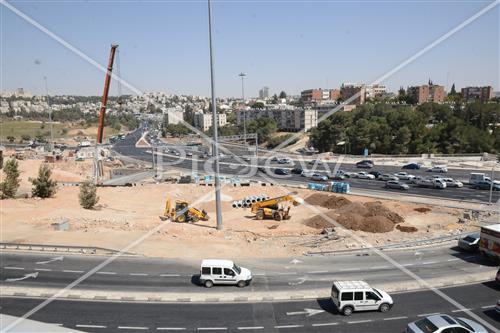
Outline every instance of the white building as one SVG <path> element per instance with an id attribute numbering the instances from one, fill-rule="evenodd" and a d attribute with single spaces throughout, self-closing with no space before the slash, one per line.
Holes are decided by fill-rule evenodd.
<path id="1" fill-rule="evenodd" d="M 201 113 L 196 113 L 194 116 L 194 123 L 195 127 L 203 131 L 204 132 L 208 130 L 212 127 L 213 122 L 213 118 L 211 113 L 203 113 L 199 112 Z M 218 119 L 219 127 L 224 126 L 228 123 L 227 122 L 226 114 L 222 113 L 218 113 L 217 117 Z"/>
<path id="2" fill-rule="evenodd" d="M 183 122 L 183 110 L 179 107 L 175 107 L 171 108 L 166 108 L 162 110 L 166 124 L 178 124 Z"/>
<path id="3" fill-rule="evenodd" d="M 243 124 L 244 116 L 247 124 L 259 118 L 267 117 L 275 121 L 279 130 L 295 132 L 302 130 L 308 130 L 314 127 L 316 127 L 318 114 L 317 110 L 307 108 L 277 107 L 279 108 L 259 109 L 251 109 L 244 112 L 240 110 L 235 111 L 237 123 L 239 125 Z"/>

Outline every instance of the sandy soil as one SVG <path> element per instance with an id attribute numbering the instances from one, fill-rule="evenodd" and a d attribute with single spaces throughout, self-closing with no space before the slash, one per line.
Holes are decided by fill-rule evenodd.
<path id="1" fill-rule="evenodd" d="M 49 244 L 89 245 L 115 249 L 120 249 L 147 233 L 147 238 L 130 251 L 150 256 L 165 257 L 267 257 L 300 255 L 309 251 L 330 250 L 363 247 L 352 236 L 353 232 L 336 227 L 334 232 L 325 237 L 325 227 L 330 230 L 332 226 L 309 226 L 306 222 L 319 212 L 338 217 L 339 211 L 316 205 L 312 208 L 306 204 L 291 208 L 292 219 L 285 221 L 255 220 L 249 209 L 231 207 L 232 201 L 241 199 L 249 195 L 267 194 L 272 197 L 285 194 L 289 191 L 280 187 L 223 187 L 222 203 L 224 230 L 217 232 L 212 187 L 198 186 L 190 184 L 152 184 L 133 187 L 99 188 L 100 203 L 94 210 L 85 210 L 78 204 L 78 187 L 61 187 L 54 198 L 42 200 L 33 198 L 0 201 L 1 241 Z M 471 223 L 458 224 L 458 218 L 463 215 L 459 210 L 428 207 L 430 211 L 420 212 L 414 210 L 423 206 L 396 202 L 380 201 L 379 205 L 399 215 L 404 221 L 396 224 L 416 227 L 419 231 L 408 233 L 396 229 L 383 233 L 355 231 L 355 235 L 368 243 L 381 244 L 442 235 L 471 228 Z M 209 221 L 186 224 L 163 222 L 158 218 L 163 212 L 166 197 L 183 198 L 195 203 L 195 207 L 206 209 L 211 217 Z M 87 175 L 87 164 L 81 169 L 68 161 L 55 165 L 54 174 L 55 179 L 81 179 Z M 23 187 L 27 176 L 33 176 L 40 161 L 21 161 Z M 70 220 L 70 231 L 55 231 L 51 224 L 65 218 Z M 349 202 L 363 205 L 372 199 L 345 195 Z M 303 189 L 289 189 L 296 192 L 299 197 L 306 198 L 315 192 Z"/>

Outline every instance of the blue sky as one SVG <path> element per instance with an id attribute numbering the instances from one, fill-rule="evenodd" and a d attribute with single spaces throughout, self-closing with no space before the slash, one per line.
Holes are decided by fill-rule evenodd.
<path id="1" fill-rule="evenodd" d="M 261 86 L 269 86 L 272 94 L 283 90 L 294 95 L 307 88 L 338 87 L 343 82 L 372 82 L 489 4 L 489 1 L 221 1 L 213 3 L 216 85 L 217 96 L 240 96 L 239 72 L 246 72 L 246 96 L 256 96 Z M 9 1 L 14 6 L 103 65 L 107 62 L 110 43 L 119 43 L 121 76 L 142 91 L 163 91 L 171 93 L 210 95 L 208 54 L 207 7 L 206 1 L 29 1 Z M 104 74 L 1 5 L 2 74 L 1 87 L 3 91 L 11 91 L 18 87 L 36 93 L 44 93 L 43 77 L 47 76 L 51 94 L 98 95 L 102 93 Z M 401 85 L 425 84 L 430 77 L 436 83 L 450 86 L 454 82 L 458 88 L 467 85 L 492 85 L 499 90 L 499 6 L 490 11 L 382 83 L 395 92 Z M 111 94 L 117 93 L 117 82 L 112 82 Z"/>

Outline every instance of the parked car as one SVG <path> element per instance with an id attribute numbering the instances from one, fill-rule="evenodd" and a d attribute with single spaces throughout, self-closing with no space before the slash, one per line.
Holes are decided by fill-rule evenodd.
<path id="1" fill-rule="evenodd" d="M 409 163 L 411 164 L 407 164 L 402 167 L 402 169 L 419 170 L 421 168 L 421 164 L 417 163 Z"/>
<path id="2" fill-rule="evenodd" d="M 354 178 L 365 179 L 375 179 L 375 176 L 366 172 L 359 172 L 354 174 Z"/>
<path id="3" fill-rule="evenodd" d="M 349 317 L 354 311 L 377 310 L 384 313 L 390 310 L 394 303 L 392 297 L 384 291 L 373 288 L 367 283 L 363 281 L 334 281 L 331 291 L 331 298 L 338 311 Z"/>
<path id="4" fill-rule="evenodd" d="M 488 331 L 481 325 L 469 319 L 449 316 L 449 315 L 438 314 L 425 317 L 414 322 L 407 324 L 406 333 L 487 333 Z"/>
<path id="5" fill-rule="evenodd" d="M 382 175 L 382 173 L 378 171 L 371 171 L 368 173 L 375 176 L 375 178 L 377 178 Z"/>
<path id="6" fill-rule="evenodd" d="M 305 171 L 301 168 L 298 167 L 294 168 L 291 170 L 292 175 L 293 174 L 299 174 L 299 175 L 303 173 L 301 172 Z"/>
<path id="7" fill-rule="evenodd" d="M 200 283 L 204 285 L 205 287 L 210 288 L 216 284 L 235 285 L 242 287 L 249 285 L 252 280 L 252 274 L 250 270 L 246 268 L 238 266 L 229 260 L 206 259 L 202 261 L 200 271 Z"/>
<path id="8" fill-rule="evenodd" d="M 383 174 L 377 179 L 384 181 L 397 181 L 400 179 L 397 176 L 389 174 Z"/>
<path id="9" fill-rule="evenodd" d="M 404 180 L 410 180 L 416 176 L 409 174 L 405 172 L 399 172 L 395 174 L 394 175 L 399 178 L 397 179 Z"/>
<path id="10" fill-rule="evenodd" d="M 403 190 L 407 190 L 409 189 L 409 185 L 400 181 L 391 180 L 386 182 L 385 185 L 386 188 Z"/>
<path id="11" fill-rule="evenodd" d="M 479 247 L 480 233 L 472 233 L 458 240 L 458 247 L 466 251 L 477 251 Z"/>
<path id="12" fill-rule="evenodd" d="M 446 166 L 435 166 L 430 168 L 426 171 L 429 172 L 444 173 L 448 173 L 446 172 L 448 171 Z"/>
<path id="13" fill-rule="evenodd" d="M 356 165 L 357 168 L 361 168 L 370 169 L 374 167 L 374 164 L 369 162 L 370 161 L 359 161 L 361 162 L 357 162 Z"/>
<path id="14" fill-rule="evenodd" d="M 280 168 L 278 168 L 274 170 L 274 173 L 277 175 L 289 175 L 289 170 Z"/>
<path id="15" fill-rule="evenodd" d="M 301 176 L 304 177 L 310 178 L 315 173 L 311 171 L 304 170 L 303 172 L 302 170 Z"/>
<path id="16" fill-rule="evenodd" d="M 317 181 L 327 181 L 328 179 L 329 178 L 325 175 L 321 175 L 321 174 L 314 173 L 311 177 L 312 180 Z"/>
<path id="17" fill-rule="evenodd" d="M 459 188 L 463 187 L 463 183 L 457 180 L 455 180 L 451 178 L 443 178 L 443 179 L 447 185 L 447 187 L 454 187 Z"/>

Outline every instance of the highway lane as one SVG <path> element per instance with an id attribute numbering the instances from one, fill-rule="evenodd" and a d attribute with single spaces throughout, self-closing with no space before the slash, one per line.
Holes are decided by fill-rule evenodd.
<path id="1" fill-rule="evenodd" d="M 221 332 L 251 331 L 264 332 L 360 332 L 368 333 L 375 332 L 403 332 L 407 323 L 433 313 L 444 313 L 454 316 L 469 317 L 466 313 L 455 307 L 430 290 L 408 293 L 392 294 L 395 304 L 388 313 L 372 312 L 358 312 L 349 317 L 338 314 L 329 298 L 314 300 L 302 301 L 224 304 L 220 303 L 205 304 L 185 303 L 158 304 L 152 303 L 144 303 L 71 301 L 56 300 L 34 314 L 31 318 L 40 321 L 60 324 L 66 327 L 79 329 L 88 332 L 171 331 L 175 330 L 198 332 L 207 330 Z M 493 282 L 443 289 L 445 294 L 457 301 L 487 323 L 490 332 L 500 327 L 500 317 L 493 309 L 495 303 L 500 294 L 500 288 Z M 10 298 L 1 298 L 1 313 L 20 316 L 42 302 L 40 299 Z M 305 309 L 317 310 L 316 314 L 307 317 Z"/>
<path id="2" fill-rule="evenodd" d="M 225 293 L 275 290 L 276 291 L 296 291 L 329 288 L 334 279 L 364 279 L 375 284 L 384 284 L 390 281 L 402 284 L 414 281 L 407 274 L 375 254 L 362 256 L 350 254 L 333 256 L 272 259 L 235 259 L 237 263 L 252 270 L 254 277 L 251 285 L 244 290 L 228 287 L 207 289 L 198 285 L 196 277 L 199 273 L 199 260 L 184 260 L 133 258 L 118 258 L 79 284 L 75 289 L 107 290 L 114 291 L 131 290 L 141 292 L 152 292 L 156 291 L 194 293 Z M 46 264 L 38 264 L 58 257 L 57 255 L 20 253 L 1 253 L 0 280 L 7 286 L 17 286 L 39 288 L 61 288 L 72 282 L 104 261 L 106 257 L 64 256 L 62 261 L 57 260 Z M 446 248 L 429 248 L 420 250 L 391 252 L 385 253 L 401 265 L 424 279 L 455 277 L 460 280 L 474 273 L 489 272 L 494 275 L 496 265 L 477 254 L 466 253 Z M 37 277 L 17 281 L 13 280 L 34 273 L 38 273 Z"/>
<path id="3" fill-rule="evenodd" d="M 390 191 L 394 193 L 401 193 L 468 201 L 489 202 L 489 190 L 475 190 L 465 186 L 459 189 L 455 188 L 447 188 L 442 190 L 436 189 L 422 188 L 412 185 L 408 191 L 388 190 L 384 188 L 384 182 L 375 180 L 345 179 L 353 188 Z M 242 165 L 235 158 L 223 157 L 220 164 L 220 173 L 228 175 L 238 175 L 244 178 L 250 178 L 266 182 L 307 184 L 309 182 L 315 182 L 298 175 L 279 176 L 274 174 L 272 170 L 264 173 L 257 170 L 255 161 L 251 163 L 255 166 Z M 212 160 L 204 160 L 197 157 L 174 156 L 160 152 L 159 155 L 161 166 L 165 171 L 171 168 L 178 168 L 199 174 L 213 174 Z M 145 161 L 152 161 L 151 148 L 136 148 L 135 143 L 141 133 L 137 131 L 127 136 L 125 140 L 117 142 L 113 149 L 122 155 Z M 451 169 L 445 176 L 457 179 L 468 179 L 469 174 L 477 170 Z M 374 168 L 381 172 L 393 174 L 402 170 L 396 166 L 381 166 Z M 325 164 L 316 167 L 315 171 L 324 174 L 335 168 L 333 164 Z M 350 172 L 363 171 L 350 164 L 343 164 L 339 167 L 345 171 Z M 409 170 L 408 172 L 415 175 L 428 176 L 433 174 L 420 170 Z M 500 192 L 493 192 L 492 202 L 497 202 L 500 198 Z M 292 166 L 285 166 L 274 163 L 268 164 L 273 168 Z M 260 165 L 265 165 L 265 161 L 259 160 Z M 304 166 L 311 170 L 312 166 L 305 164 Z"/>

